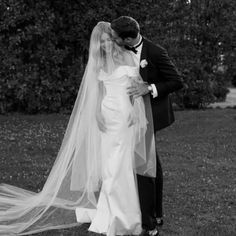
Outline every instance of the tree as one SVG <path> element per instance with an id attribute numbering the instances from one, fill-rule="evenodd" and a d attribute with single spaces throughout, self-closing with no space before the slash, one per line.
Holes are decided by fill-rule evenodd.
<path id="1" fill-rule="evenodd" d="M 40 1 L 28 0 L 5 0 L 0 3 L 0 58 L 1 62 L 0 73 L 0 113 L 11 111 L 22 111 L 30 113 L 41 112 L 57 112 L 71 110 L 77 93 L 87 59 L 90 33 L 97 22 L 102 20 L 109 21 L 121 15 L 130 15 L 139 21 L 142 34 L 165 47 L 184 77 L 187 88 L 174 97 L 181 107 L 204 107 L 218 96 L 220 98 L 227 93 L 225 86 L 235 72 L 234 62 L 235 58 L 235 45 L 233 45 L 235 34 L 236 9 L 234 0 L 157 0 L 149 0 L 145 1 L 139 0 L 103 0 L 99 1 L 87 0 L 72 0 L 68 2 L 60 0 L 44 0 Z"/>

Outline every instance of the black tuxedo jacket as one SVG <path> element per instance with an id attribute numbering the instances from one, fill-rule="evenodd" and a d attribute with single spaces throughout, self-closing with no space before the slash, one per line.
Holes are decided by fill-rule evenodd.
<path id="1" fill-rule="evenodd" d="M 140 58 L 140 63 L 143 59 L 147 61 L 147 64 L 144 68 L 140 67 L 140 74 L 144 80 L 150 84 L 155 84 L 158 92 L 158 97 L 154 98 L 149 94 L 143 96 L 145 105 L 145 107 L 151 106 L 153 119 L 154 131 L 160 130 L 168 126 L 174 122 L 174 115 L 172 105 L 169 96 L 169 94 L 182 88 L 183 86 L 182 78 L 173 64 L 170 59 L 165 49 L 158 45 L 153 44 L 153 43 L 145 38 L 143 38 L 143 45 Z"/>

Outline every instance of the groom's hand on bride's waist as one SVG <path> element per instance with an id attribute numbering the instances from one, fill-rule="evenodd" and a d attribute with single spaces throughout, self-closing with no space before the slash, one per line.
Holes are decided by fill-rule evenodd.
<path id="1" fill-rule="evenodd" d="M 150 86 L 146 83 L 144 82 L 133 82 L 128 88 L 127 86 L 127 91 L 128 95 L 133 97 L 134 99 L 141 96 L 148 94 L 151 91 L 147 88 Z"/>

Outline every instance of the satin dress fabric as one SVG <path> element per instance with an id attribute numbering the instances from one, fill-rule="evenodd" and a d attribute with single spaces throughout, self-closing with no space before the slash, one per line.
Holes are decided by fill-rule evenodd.
<path id="1" fill-rule="evenodd" d="M 138 194 L 136 177 L 133 165 L 135 142 L 135 125 L 131 125 L 135 116 L 132 104 L 127 93 L 127 88 L 131 83 L 133 77 L 138 76 L 138 71 L 136 67 L 126 66 L 120 66 L 114 70 L 112 74 L 108 74 L 102 70 L 99 76 L 99 80 L 103 82 L 106 92 L 101 105 L 101 111 L 105 119 L 106 131 L 101 133 L 102 175 L 102 184 L 97 204 L 96 209 L 88 209 L 76 208 L 76 216 L 78 222 L 92 222 L 88 230 L 98 233 L 106 234 L 107 236 L 124 235 L 130 234 L 137 235 L 141 233 L 141 215 Z"/>

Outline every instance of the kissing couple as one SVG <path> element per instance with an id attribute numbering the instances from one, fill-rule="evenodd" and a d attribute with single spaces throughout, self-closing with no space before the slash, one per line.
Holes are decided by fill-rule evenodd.
<path id="1" fill-rule="evenodd" d="M 182 79 L 164 48 L 153 43 L 140 34 L 140 27 L 136 20 L 128 16 L 121 16 L 110 23 L 102 21 L 97 23 L 91 34 L 88 60 L 74 106 L 59 152 L 45 184 L 41 192 L 37 193 L 6 184 L 0 184 L 0 235 L 26 235 L 52 229 L 67 228 L 90 222 L 89 231 L 109 236 L 122 235 L 132 235 L 155 236 L 159 235 L 159 228 L 163 223 L 162 199 L 163 185 L 163 177 L 161 164 L 156 150 L 155 137 L 156 132 L 174 123 L 174 116 L 169 94 L 183 88 Z"/>

